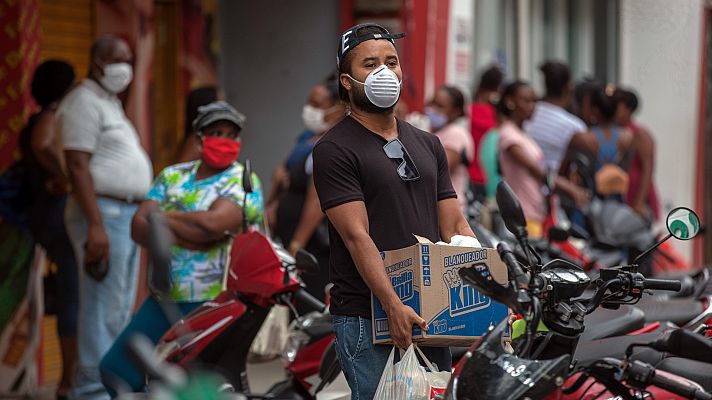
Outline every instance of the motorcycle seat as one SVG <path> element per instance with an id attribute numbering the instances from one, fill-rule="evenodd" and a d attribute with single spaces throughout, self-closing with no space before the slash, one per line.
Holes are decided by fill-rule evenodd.
<path id="1" fill-rule="evenodd" d="M 712 364 L 676 357 L 668 357 L 657 364 L 656 368 L 691 380 L 701 385 L 707 392 L 712 392 Z"/>
<path id="2" fill-rule="evenodd" d="M 644 312 L 646 321 L 669 321 L 682 326 L 701 314 L 704 310 L 704 306 L 700 300 L 686 298 L 678 299 L 674 298 L 662 301 L 648 300 L 640 302 L 635 306 Z"/>
<path id="3" fill-rule="evenodd" d="M 597 340 L 579 342 L 574 355 L 574 360 L 577 360 L 577 366 L 586 366 L 596 361 L 606 357 L 621 358 L 625 357 L 625 351 L 631 343 L 649 342 L 659 338 L 659 332 L 654 332 L 645 334 L 614 337 Z M 663 354 L 654 350 L 647 348 L 639 348 L 634 351 L 633 355 L 635 359 L 653 364 L 659 362 L 664 356 Z"/>
<path id="4" fill-rule="evenodd" d="M 601 308 L 598 309 L 586 317 L 585 324 L 585 329 L 581 337 L 582 341 L 601 339 L 614 336 L 618 336 L 643 328 L 645 321 L 645 314 L 639 308 L 624 305 L 617 310 L 613 310 Z"/>
<path id="5" fill-rule="evenodd" d="M 303 328 L 304 333 L 313 341 L 318 340 L 324 337 L 333 333 L 333 328 L 331 324 L 317 324 L 307 327 Z"/>

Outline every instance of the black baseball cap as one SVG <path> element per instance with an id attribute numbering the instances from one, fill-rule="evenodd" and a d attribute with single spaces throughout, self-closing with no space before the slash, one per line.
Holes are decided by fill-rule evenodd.
<path id="1" fill-rule="evenodd" d="M 225 101 L 217 101 L 198 107 L 198 115 L 193 122 L 193 128 L 197 133 L 207 126 L 215 122 L 223 120 L 231 122 L 237 126 L 239 130 L 243 129 L 246 121 L 246 117 Z"/>
<path id="2" fill-rule="evenodd" d="M 368 22 L 353 26 L 342 33 L 340 37 L 338 53 L 337 54 L 337 69 L 340 69 L 341 65 L 346 54 L 351 50 L 361 43 L 368 40 L 373 40 L 384 39 L 389 41 L 395 45 L 395 39 L 399 39 L 405 37 L 405 33 L 392 34 L 384 27 L 375 23 Z M 359 34 L 360 31 L 369 27 L 374 27 L 381 32 L 374 32 L 362 34 Z"/>

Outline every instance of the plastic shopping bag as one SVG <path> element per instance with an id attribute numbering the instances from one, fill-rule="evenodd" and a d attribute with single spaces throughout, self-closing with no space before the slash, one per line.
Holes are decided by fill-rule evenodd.
<path id="1" fill-rule="evenodd" d="M 248 359 L 251 362 L 261 362 L 270 360 L 280 356 L 284 350 L 286 346 L 289 334 L 288 328 L 289 312 L 287 307 L 279 305 L 274 305 L 270 311 L 257 334 L 250 348 Z"/>
<path id="2" fill-rule="evenodd" d="M 393 364 L 395 347 L 392 351 L 386 364 L 374 398 L 376 400 L 404 399 L 411 400 L 428 400 L 435 399 L 438 394 L 443 394 L 450 377 L 450 372 L 441 372 L 429 362 L 422 352 L 415 345 L 411 345 L 398 363 Z M 420 354 L 430 372 L 426 371 L 419 363 L 416 351 Z"/>
<path id="3" fill-rule="evenodd" d="M 428 381 L 429 387 L 429 400 L 436 399 L 438 395 L 444 395 L 449 381 L 451 377 L 451 372 L 447 371 L 439 371 L 436 365 L 431 364 L 418 346 L 414 346 L 418 353 L 421 357 L 425 366 L 430 370 L 425 372 L 425 375 Z"/>

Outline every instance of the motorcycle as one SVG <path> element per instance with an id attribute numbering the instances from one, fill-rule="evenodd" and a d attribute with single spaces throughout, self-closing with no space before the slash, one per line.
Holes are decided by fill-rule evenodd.
<path id="1" fill-rule="evenodd" d="M 334 335 L 332 325 L 331 316 L 327 311 L 321 312 L 313 311 L 293 321 L 287 345 L 282 357 L 288 376 L 286 380 L 276 383 L 267 392 L 279 398 L 306 399 L 312 399 L 326 384 L 330 383 L 340 370 L 331 373 L 328 379 L 327 374 L 328 368 L 338 367 L 338 363 L 333 346 Z"/>
<path id="2" fill-rule="evenodd" d="M 554 260 L 544 265 L 532 261 L 539 256 L 529 247 L 524 217 L 517 199 L 506 183 L 500 183 L 497 190 L 497 201 L 509 231 L 513 233 L 527 254 L 529 270 L 525 272 L 506 243 L 499 243 L 498 251 L 509 271 L 511 282 L 505 287 L 496 284 L 490 276 L 473 267 L 461 268 L 458 274 L 484 294 L 505 304 L 525 318 L 512 324 L 512 334 L 516 347 L 513 354 L 505 353 L 500 339 L 508 326 L 505 320 L 470 348 L 456 368 L 445 395 L 445 399 L 486 399 L 495 397 L 514 398 L 543 398 L 553 393 L 557 396 L 561 395 L 560 389 L 571 373 L 571 358 L 585 329 L 585 318 L 600 306 L 614 308 L 637 302 L 646 290 L 680 290 L 680 281 L 646 278 L 638 272 L 636 263 L 626 266 L 602 269 L 596 282 L 597 288 L 590 297 L 582 297 L 591 280 L 580 266 L 561 260 Z M 697 233 L 694 222 L 696 215 L 690 210 L 680 208 L 673 211 L 668 219 L 671 236 L 689 240 Z M 647 388 L 651 392 L 671 388 L 681 393 L 680 387 L 670 386 Z M 618 387 L 609 387 L 622 396 L 631 396 Z"/>

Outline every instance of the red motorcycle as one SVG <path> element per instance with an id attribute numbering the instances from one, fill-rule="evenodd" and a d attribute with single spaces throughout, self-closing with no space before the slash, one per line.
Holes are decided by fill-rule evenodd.
<path id="1" fill-rule="evenodd" d="M 161 359 L 186 368 L 193 362 L 219 371 L 238 392 L 250 392 L 246 374 L 246 361 L 250 346 L 272 305 L 277 303 L 291 306 L 294 300 L 302 302 L 316 310 L 322 311 L 326 306 L 308 293 L 299 280 L 298 272 L 319 271 L 315 258 L 306 252 L 300 252 L 295 259 L 279 246 L 273 243 L 261 232 L 251 231 L 238 235 L 234 240 L 231 255 L 231 262 L 228 271 L 226 290 L 213 300 L 206 303 L 181 319 L 166 332 L 156 347 L 156 351 Z"/>

